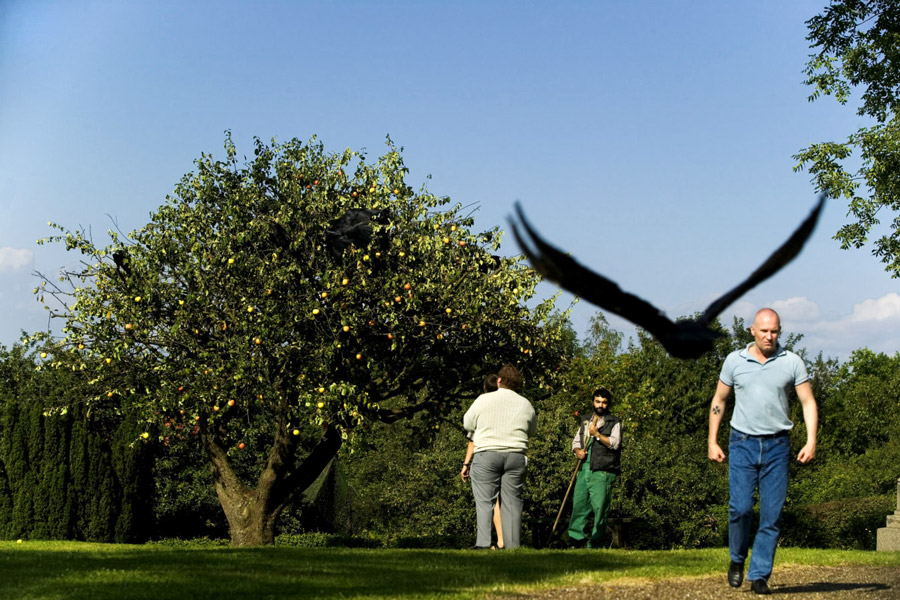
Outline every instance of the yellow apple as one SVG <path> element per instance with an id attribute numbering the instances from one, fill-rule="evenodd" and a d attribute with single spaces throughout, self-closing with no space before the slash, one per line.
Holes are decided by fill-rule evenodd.
<path id="1" fill-rule="evenodd" d="M 347 325 L 344 325 L 342 329 L 343 329 L 344 332 L 348 332 L 350 329 L 351 328 Z"/>
<path id="2" fill-rule="evenodd" d="M 229 266 L 230 265 L 234 264 L 235 260 L 234 258 L 229 258 L 227 262 L 228 262 Z"/>
<path id="3" fill-rule="evenodd" d="M 147 432 L 143 432 L 141 436 L 142 438 L 147 439 L 149 438 L 149 433 Z"/>

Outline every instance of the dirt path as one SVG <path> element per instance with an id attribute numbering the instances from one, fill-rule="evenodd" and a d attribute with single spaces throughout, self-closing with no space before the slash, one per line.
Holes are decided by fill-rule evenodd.
<path id="1" fill-rule="evenodd" d="M 784 596 L 794 600 L 900 600 L 900 567 L 819 567 L 798 566 L 777 568 L 769 582 L 775 596 Z M 603 585 L 560 588 L 538 593 L 495 597 L 511 600 L 701 600 L 739 599 L 748 600 L 761 597 L 753 594 L 746 580 L 741 588 L 733 589 L 729 587 L 724 573 L 719 576 L 650 581 L 637 579 L 617 580 Z"/>

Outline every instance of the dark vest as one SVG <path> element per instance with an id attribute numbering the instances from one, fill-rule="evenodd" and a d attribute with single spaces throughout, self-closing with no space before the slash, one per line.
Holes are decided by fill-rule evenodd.
<path id="1" fill-rule="evenodd" d="M 587 449 L 586 442 L 591 442 L 590 453 L 590 470 L 595 471 L 605 471 L 614 473 L 618 475 L 621 471 L 620 466 L 621 442 L 618 449 L 614 450 L 607 447 L 590 436 L 588 432 L 589 423 L 593 416 L 593 412 L 581 416 L 581 423 L 579 431 L 582 448 Z M 621 422 L 620 418 L 607 414 L 604 418 L 604 425 L 598 429 L 600 434 L 609 437 L 615 425 Z"/>

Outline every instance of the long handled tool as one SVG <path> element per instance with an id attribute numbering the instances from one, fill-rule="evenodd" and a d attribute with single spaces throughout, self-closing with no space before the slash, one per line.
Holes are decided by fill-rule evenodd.
<path id="1" fill-rule="evenodd" d="M 578 473 L 582 466 L 585 459 L 583 458 L 578 459 L 567 490 L 563 499 L 551 531 L 547 541 L 548 547 L 552 540 L 556 530 L 559 521 L 562 515 Z M 598 415 L 593 415 L 591 423 L 596 426 Z"/>

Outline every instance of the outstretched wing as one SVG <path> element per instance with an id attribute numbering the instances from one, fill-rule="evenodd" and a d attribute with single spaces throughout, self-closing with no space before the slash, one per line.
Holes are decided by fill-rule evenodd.
<path id="1" fill-rule="evenodd" d="M 527 243 L 515 220 L 511 220 L 512 232 L 522 250 L 532 265 L 541 275 L 557 284 L 564 289 L 602 308 L 620 316 L 643 328 L 659 339 L 666 338 L 676 329 L 675 324 L 654 306 L 639 297 L 624 291 L 613 281 L 588 269 L 566 254 L 544 241 L 531 226 L 526 219 L 520 205 L 516 202 L 515 209 L 521 226 L 531 242 Z"/>
<path id="2" fill-rule="evenodd" d="M 710 304 L 697 321 L 703 323 L 709 323 L 719 315 L 723 310 L 748 291 L 773 275 L 790 262 L 799 254 L 815 227 L 826 199 L 825 194 L 821 194 L 816 205 L 810 214 L 786 241 L 758 268 L 743 282 Z"/>

